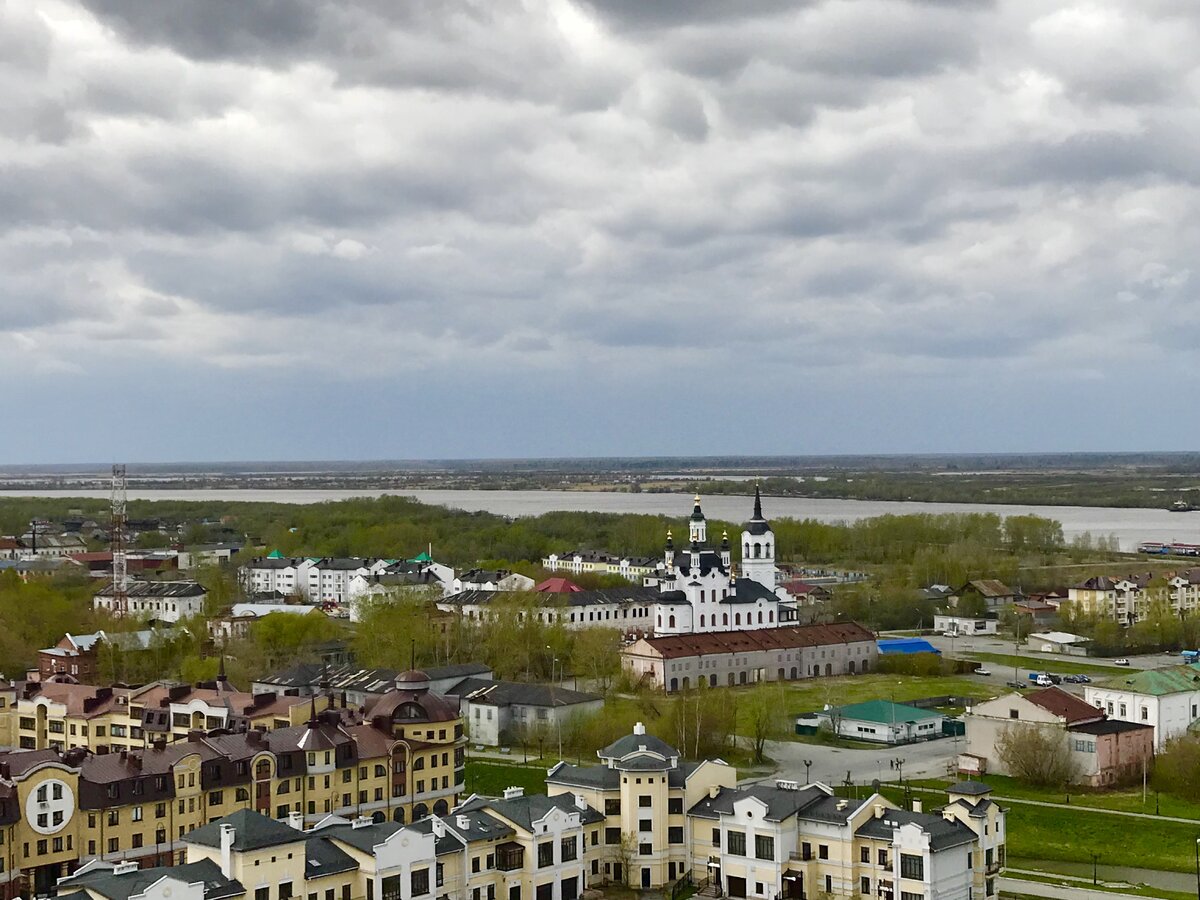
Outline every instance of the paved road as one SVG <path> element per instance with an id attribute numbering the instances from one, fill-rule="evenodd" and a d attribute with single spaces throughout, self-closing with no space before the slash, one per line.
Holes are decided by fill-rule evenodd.
<path id="1" fill-rule="evenodd" d="M 1002 876 L 998 879 L 1001 894 L 1019 894 L 1045 898 L 1052 900 L 1145 900 L 1145 897 L 1102 890 L 1094 890 L 1089 887 L 1069 887 Z"/>
<path id="2" fill-rule="evenodd" d="M 934 634 L 927 639 L 946 655 L 965 656 L 972 652 L 981 652 L 1014 655 L 1014 644 L 1012 640 L 991 636 L 956 637 L 952 638 Z M 1053 670 L 1054 662 L 1077 663 L 1112 669 L 1114 675 L 1126 669 L 1115 665 L 1112 659 L 1073 656 L 1054 653 L 1043 653 L 1029 649 L 1023 642 L 1018 655 L 1047 661 L 1042 668 Z M 1130 657 L 1131 668 L 1150 669 L 1178 665 L 1182 662 L 1178 653 L 1161 653 Z M 993 669 L 1001 667 L 988 664 Z"/>
<path id="3" fill-rule="evenodd" d="M 877 778 L 883 781 L 896 780 L 899 772 L 888 764 L 898 758 L 904 761 L 902 772 L 905 778 L 916 778 L 945 776 L 953 760 L 966 746 L 962 739 L 945 738 L 901 747 L 884 747 L 866 749 L 837 747 L 788 741 L 782 742 L 768 742 L 765 753 L 779 764 L 779 771 L 770 777 L 803 781 L 805 777 L 804 759 L 811 761 L 809 780 L 834 785 L 843 783 L 848 775 L 854 783 L 867 783 Z"/>

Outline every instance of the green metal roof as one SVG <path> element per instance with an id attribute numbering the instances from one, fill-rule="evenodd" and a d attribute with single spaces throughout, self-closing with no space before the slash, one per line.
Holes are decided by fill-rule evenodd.
<path id="1" fill-rule="evenodd" d="M 942 717 L 942 713 L 883 700 L 874 700 L 840 707 L 836 712 L 841 718 L 872 722 L 882 724 L 900 723 Z"/>
<path id="2" fill-rule="evenodd" d="M 431 562 L 432 560 L 428 552 L 422 552 L 417 556 L 406 561 L 414 563 L 425 562 Z"/>
<path id="3" fill-rule="evenodd" d="M 272 559 L 279 559 L 283 558 L 283 554 L 277 549 L 275 549 L 269 554 L 267 558 Z"/>
<path id="4" fill-rule="evenodd" d="M 1192 664 L 1126 673 L 1099 683 L 1096 687 L 1156 696 L 1176 693 L 1200 691 L 1200 665 Z"/>

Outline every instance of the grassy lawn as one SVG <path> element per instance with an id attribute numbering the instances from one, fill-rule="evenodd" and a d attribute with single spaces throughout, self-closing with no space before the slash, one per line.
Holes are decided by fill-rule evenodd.
<path id="1" fill-rule="evenodd" d="M 503 796 L 504 789 L 514 786 L 521 786 L 529 794 L 545 792 L 545 778 L 547 766 L 526 766 L 517 764 L 469 759 L 465 765 L 465 784 L 467 793 L 477 793 L 489 796 Z"/>
<path id="2" fill-rule="evenodd" d="M 1193 872 L 1195 842 L 1200 833 L 1200 825 L 1161 821 L 1131 819 L 1077 807 L 1073 796 L 1071 809 L 1038 807 L 1022 804 L 1007 804 L 1007 853 L 1013 866 L 1020 868 L 1036 868 L 1036 859 L 1092 864 L 1092 851 L 1101 853 L 1101 863 L 1180 872 Z M 886 786 L 881 793 L 898 804 L 903 804 L 903 791 Z M 931 800 L 925 799 L 926 809 L 932 809 Z"/>
<path id="3" fill-rule="evenodd" d="M 978 662 L 990 664 L 994 672 L 1010 669 L 1015 665 L 1027 669 L 1050 672 L 1057 674 L 1085 674 L 1090 676 L 1115 677 L 1127 671 L 1138 671 L 1122 667 L 1101 666 L 1082 662 L 1066 661 L 1035 656 L 1020 656 L 983 652 L 973 652 L 965 655 Z"/>
<path id="4" fill-rule="evenodd" d="M 1023 873 L 1013 873 L 1008 877 L 1021 880 L 1100 892 L 1107 892 L 1168 900 L 1194 900 L 1195 894 L 1171 891 L 1140 885 L 1108 885 L 1103 882 L 1094 886 L 1090 880 L 1083 881 L 1046 875 L 1030 875 Z M 1031 900 L 1043 900 L 1029 895 L 1004 891 L 1003 898 L 1017 900 L 1027 897 Z"/>
<path id="5" fill-rule="evenodd" d="M 1156 800 L 1154 790 L 1148 791 L 1143 805 L 1141 788 L 1137 787 L 1107 791 L 1073 789 L 1069 794 L 1070 806 L 1116 810 L 1152 814 L 1156 812 Z M 1029 786 L 1011 777 L 987 775 L 979 779 L 993 787 L 996 796 L 1056 803 L 1067 802 L 1067 794 Z M 1200 820 L 1200 798 L 1192 800 L 1162 793 L 1158 798 L 1158 811 L 1160 815 Z M 942 779 L 913 780 L 912 785 L 944 789 L 950 782 Z M 1124 820 L 1128 823 L 1137 824 L 1136 820 Z"/>
<path id="6" fill-rule="evenodd" d="M 995 696 L 998 692 L 987 685 L 962 676 L 919 676 L 884 674 L 863 675 L 822 678 L 799 682 L 784 682 L 779 687 L 784 712 L 790 716 L 803 712 L 820 710 L 827 704 L 839 706 L 876 699 L 891 700 L 900 703 L 910 700 L 949 695 L 982 699 Z M 739 721 L 739 731 L 745 732 L 744 724 Z M 735 688 L 733 696 L 738 696 Z"/>

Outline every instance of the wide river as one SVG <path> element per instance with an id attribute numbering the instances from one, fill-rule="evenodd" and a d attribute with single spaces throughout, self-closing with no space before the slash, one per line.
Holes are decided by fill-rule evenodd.
<path id="1" fill-rule="evenodd" d="M 1087 531 L 1094 536 L 1116 535 L 1123 550 L 1132 550 L 1142 541 L 1176 541 L 1200 544 L 1200 513 L 1172 513 L 1165 510 L 1134 508 L 994 505 L 786 498 L 766 497 L 763 509 L 768 518 L 809 518 L 827 522 L 850 521 L 887 514 L 993 512 L 1001 515 L 1034 514 L 1059 520 L 1068 540 Z M 560 510 L 656 514 L 683 519 L 691 513 L 691 495 L 675 493 L 651 493 L 635 494 L 615 492 L 438 490 L 383 491 L 357 490 L 239 490 L 235 489 L 159 490 L 129 490 L 128 498 L 147 500 L 205 500 L 306 504 L 391 493 L 411 496 L 425 503 L 518 517 Z M 751 511 L 751 498 L 711 494 L 703 499 L 704 511 L 711 517 L 736 522 L 747 520 Z M 107 497 L 107 491 L 60 491 L 45 490 L 32 492 L 0 491 L 0 496 Z"/>

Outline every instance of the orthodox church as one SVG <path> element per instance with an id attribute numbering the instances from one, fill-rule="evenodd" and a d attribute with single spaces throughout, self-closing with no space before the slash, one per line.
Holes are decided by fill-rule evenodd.
<path id="1" fill-rule="evenodd" d="M 795 607 L 783 590 L 777 587 L 774 535 L 762 512 L 760 492 L 756 485 L 753 515 L 741 533 L 739 564 L 735 570 L 728 533 L 723 533 L 717 548 L 709 547 L 706 521 L 698 494 L 694 499 L 694 508 L 688 523 L 688 541 L 684 548 L 676 550 L 672 532 L 668 531 L 663 561 L 657 573 L 646 577 L 645 585 L 658 587 L 661 593 L 656 600 L 654 631 L 656 635 L 703 633 L 775 627 L 795 620 Z"/>

